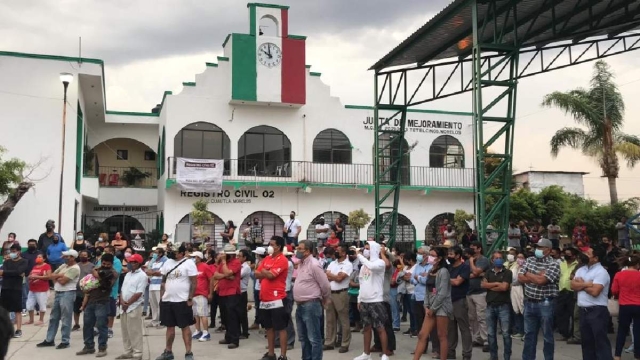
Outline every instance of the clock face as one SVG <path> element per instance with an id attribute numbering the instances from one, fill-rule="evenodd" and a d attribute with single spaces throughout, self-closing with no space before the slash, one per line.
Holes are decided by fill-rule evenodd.
<path id="1" fill-rule="evenodd" d="M 282 53 L 280 48 L 276 44 L 270 43 L 264 43 L 259 46 L 258 51 L 258 59 L 261 64 L 269 68 L 277 67 L 281 63 L 282 57 Z"/>

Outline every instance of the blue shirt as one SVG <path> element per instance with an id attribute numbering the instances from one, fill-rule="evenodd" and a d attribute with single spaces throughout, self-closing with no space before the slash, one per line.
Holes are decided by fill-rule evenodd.
<path id="1" fill-rule="evenodd" d="M 122 271 L 122 264 L 121 260 L 114 256 L 113 268 L 117 273 L 116 281 L 115 282 L 112 288 L 111 294 L 111 298 L 116 299 L 118 298 L 120 275 Z M 100 267 L 101 263 L 101 259 L 96 263 L 96 267 Z"/>
<path id="2" fill-rule="evenodd" d="M 609 274 L 599 262 L 591 266 L 584 266 L 577 270 L 574 278 L 582 278 L 585 283 L 592 282 L 603 286 L 603 289 L 597 297 L 590 296 L 586 291 L 578 291 L 577 303 L 579 307 L 604 306 L 608 306 L 608 295 L 610 279 Z"/>
<path id="3" fill-rule="evenodd" d="M 414 266 L 411 276 L 411 282 L 415 287 L 414 293 L 414 297 L 416 301 L 424 301 L 426 293 L 426 283 L 428 275 L 428 273 L 433 266 L 427 263 L 423 265 L 419 263 Z M 427 276 L 421 276 L 425 272 Z M 418 276 L 418 280 L 415 279 L 415 276 Z"/>
<path id="4" fill-rule="evenodd" d="M 65 262 L 62 258 L 62 252 L 68 250 L 68 249 L 65 243 L 60 241 L 56 244 L 52 244 L 47 247 L 47 258 L 50 264 L 59 265 Z"/>

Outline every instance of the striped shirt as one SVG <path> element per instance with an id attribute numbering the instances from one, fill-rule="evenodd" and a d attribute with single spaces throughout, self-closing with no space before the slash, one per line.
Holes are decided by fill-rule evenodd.
<path id="1" fill-rule="evenodd" d="M 161 290 L 162 276 L 152 276 L 151 278 L 150 276 L 150 281 L 149 290 Z M 155 272 L 160 270 L 167 259 L 165 255 L 161 258 L 157 259 L 157 260 L 152 262 L 150 269 Z"/>
<path id="2" fill-rule="evenodd" d="M 544 275 L 548 281 L 544 286 L 528 283 L 524 285 L 524 294 L 526 299 L 541 300 L 548 298 L 555 298 L 558 294 L 558 283 L 560 279 L 560 267 L 557 261 L 549 256 L 546 256 L 540 259 L 533 257 L 529 257 L 519 271 L 517 275 L 523 275 L 528 272 L 537 275 L 544 271 Z"/>

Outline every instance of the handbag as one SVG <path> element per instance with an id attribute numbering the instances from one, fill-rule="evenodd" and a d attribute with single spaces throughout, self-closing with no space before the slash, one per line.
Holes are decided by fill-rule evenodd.
<path id="1" fill-rule="evenodd" d="M 611 317 L 617 317 L 619 314 L 619 303 L 618 299 L 608 299 L 608 310 L 610 314 Z"/>

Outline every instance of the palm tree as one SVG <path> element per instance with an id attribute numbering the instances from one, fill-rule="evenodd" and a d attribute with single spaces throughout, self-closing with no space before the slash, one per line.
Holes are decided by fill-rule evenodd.
<path id="1" fill-rule="evenodd" d="M 550 141 L 551 149 L 551 154 L 555 159 L 562 147 L 570 147 L 597 161 L 602 170 L 602 176 L 608 179 L 610 198 L 611 204 L 616 204 L 618 200 L 616 181 L 619 174 L 619 155 L 627 162 L 627 167 L 632 168 L 640 159 L 640 138 L 634 135 L 629 135 L 622 132 L 625 106 L 622 96 L 613 80 L 614 76 L 606 62 L 601 60 L 595 63 L 594 70 L 589 89 L 580 88 L 566 92 L 554 92 L 545 96 L 541 106 L 559 108 L 572 117 L 576 123 L 587 128 L 577 127 L 566 127 L 557 131 Z"/>

